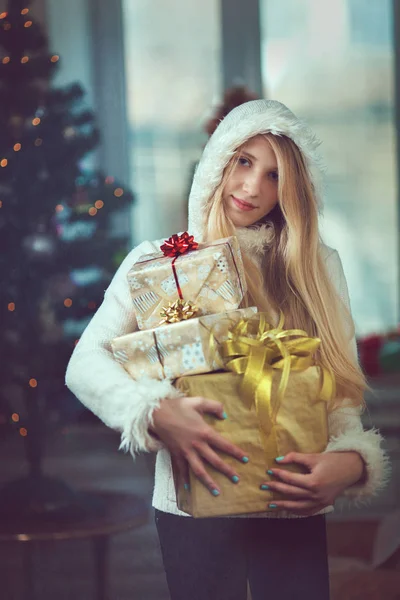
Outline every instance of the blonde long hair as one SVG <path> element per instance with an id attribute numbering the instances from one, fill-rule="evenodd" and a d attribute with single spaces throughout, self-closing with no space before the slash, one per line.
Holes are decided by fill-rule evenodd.
<path id="1" fill-rule="evenodd" d="M 342 404 L 344 398 L 352 405 L 364 408 L 364 391 L 369 388 L 361 369 L 352 356 L 349 336 L 345 323 L 351 323 L 352 335 L 354 330 L 350 314 L 330 281 L 324 259 L 319 251 L 321 242 L 318 225 L 318 202 L 302 153 L 289 137 L 264 134 L 276 155 L 279 175 L 278 204 L 267 217 L 273 223 L 274 235 L 263 260 L 262 270 L 242 251 L 248 289 L 245 305 L 256 305 L 259 310 L 269 313 L 271 308 L 276 311 L 282 310 L 285 316 L 284 328 L 299 328 L 305 330 L 309 335 L 321 338 L 321 345 L 316 355 L 317 363 L 333 370 L 336 380 L 336 396 L 328 408 L 332 410 Z M 206 204 L 204 226 L 204 241 L 210 241 L 235 234 L 235 226 L 224 211 L 223 190 L 238 161 L 240 149 L 239 147 L 225 169 L 220 183 Z M 268 282 L 267 290 L 264 282 Z"/>

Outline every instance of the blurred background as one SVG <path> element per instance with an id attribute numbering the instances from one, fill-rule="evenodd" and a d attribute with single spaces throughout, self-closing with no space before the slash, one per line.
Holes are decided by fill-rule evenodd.
<path id="1" fill-rule="evenodd" d="M 0 351 L 0 575 L 2 599 L 92 598 L 168 600 L 168 595 L 151 509 L 154 457 L 142 456 L 136 461 L 118 452 L 119 436 L 88 413 L 64 386 L 65 367 L 75 344 L 100 303 L 110 279 L 128 251 L 143 240 L 161 238 L 186 229 L 187 200 L 194 169 L 209 135 L 227 112 L 248 99 L 269 98 L 283 102 L 310 124 L 323 142 L 321 150 L 326 168 L 325 204 L 320 228 L 325 242 L 339 251 L 347 278 L 357 334 L 360 361 L 372 385 L 364 426 L 380 428 L 393 464 L 393 477 L 387 489 L 369 505 L 353 508 L 338 503 L 338 510 L 327 518 L 333 598 L 396 599 L 400 585 L 400 454 L 399 201 L 400 5 L 398 0 L 156 0 L 0 0 L 0 241 L 1 306 Z"/>

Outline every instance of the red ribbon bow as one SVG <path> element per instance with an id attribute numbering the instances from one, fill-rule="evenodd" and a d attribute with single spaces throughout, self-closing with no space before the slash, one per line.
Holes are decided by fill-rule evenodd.
<path id="1" fill-rule="evenodd" d="M 194 240 L 194 236 L 187 233 L 189 232 L 184 232 L 182 235 L 175 234 L 167 240 L 165 240 L 164 244 L 160 248 L 163 253 L 165 257 L 177 257 L 182 254 L 184 254 L 192 250 L 196 250 L 198 247 L 198 243 Z"/>
<path id="2" fill-rule="evenodd" d="M 175 267 L 175 262 L 179 256 L 188 252 L 191 250 L 196 250 L 198 247 L 198 243 L 194 241 L 194 236 L 188 234 L 188 232 L 184 232 L 182 235 L 175 234 L 167 240 L 164 243 L 160 248 L 165 257 L 174 257 L 172 264 L 172 269 L 178 293 L 180 299 L 183 300 L 183 296 Z"/>

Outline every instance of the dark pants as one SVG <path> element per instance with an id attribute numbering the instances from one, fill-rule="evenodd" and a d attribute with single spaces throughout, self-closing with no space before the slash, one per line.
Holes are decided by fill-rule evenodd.
<path id="1" fill-rule="evenodd" d="M 247 579 L 250 585 L 253 600 L 329 600 L 329 582 L 327 557 L 325 516 L 321 515 L 312 517 L 288 519 L 270 518 L 208 518 L 198 519 L 173 515 L 156 510 L 155 518 L 171 600 L 247 600 Z"/>

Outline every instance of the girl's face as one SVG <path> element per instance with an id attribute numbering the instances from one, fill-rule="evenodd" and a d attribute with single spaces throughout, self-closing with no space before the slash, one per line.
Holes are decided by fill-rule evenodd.
<path id="1" fill-rule="evenodd" d="M 257 135 L 244 144 L 239 151 L 239 160 L 225 186 L 222 197 L 226 212 L 236 227 L 252 225 L 267 215 L 276 205 L 278 201 L 278 171 L 275 153 L 265 137 L 261 135 Z"/>

